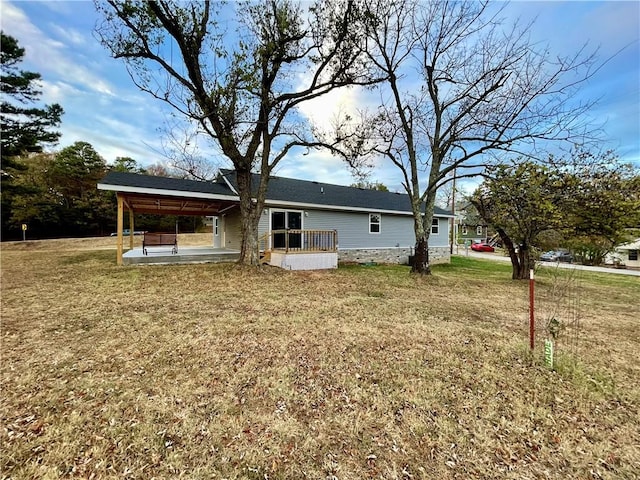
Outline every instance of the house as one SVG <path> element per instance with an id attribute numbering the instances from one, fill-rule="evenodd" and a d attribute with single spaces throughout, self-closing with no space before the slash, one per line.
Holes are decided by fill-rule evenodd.
<path id="1" fill-rule="evenodd" d="M 488 242 L 490 238 L 490 234 L 488 226 L 482 219 L 473 205 L 468 202 L 459 208 L 456 215 L 457 229 L 457 243 L 460 245 L 469 245 L 472 243 L 477 243 Z"/>
<path id="2" fill-rule="evenodd" d="M 260 249 L 270 254 L 269 263 L 292 269 L 321 268 L 335 268 L 338 261 L 401 263 L 406 264 L 415 244 L 412 214 L 408 195 L 275 176 L 270 178 L 264 210 L 259 222 Z M 129 210 L 130 228 L 134 213 L 146 213 L 213 216 L 213 247 L 229 250 L 239 250 L 241 242 L 239 200 L 234 170 L 223 170 L 213 182 L 205 182 L 118 172 L 110 172 L 98 185 L 98 189 L 115 191 L 119 200 L 118 217 L 122 223 L 124 207 Z M 451 213 L 437 208 L 430 234 L 430 259 L 432 263 L 449 262 L 448 236 Z M 254 175 L 254 185 L 258 182 L 260 176 Z"/>
<path id="3" fill-rule="evenodd" d="M 464 222 L 459 226 L 458 235 L 458 243 L 468 245 L 472 243 L 480 243 L 484 242 L 488 240 L 488 225 L 479 223 L 477 224 L 468 224 Z"/>
<path id="4" fill-rule="evenodd" d="M 640 250 L 640 238 L 635 240 L 635 241 L 617 246 L 611 258 L 611 263 L 619 263 L 628 267 L 640 267 L 640 261 L 638 257 Z"/>

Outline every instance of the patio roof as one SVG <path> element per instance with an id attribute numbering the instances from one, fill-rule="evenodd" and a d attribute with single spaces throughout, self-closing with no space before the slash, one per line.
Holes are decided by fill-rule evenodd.
<path id="1" fill-rule="evenodd" d="M 122 198 L 126 208 L 135 213 L 170 215 L 205 216 L 213 216 L 233 205 L 238 204 L 239 198 L 223 183 L 207 182 L 143 175 L 125 172 L 110 172 L 98 185 L 98 189 L 117 192 L 118 197 Z"/>
<path id="2" fill-rule="evenodd" d="M 141 194 L 121 192 L 120 194 L 127 208 L 137 214 L 183 215 L 188 216 L 215 216 L 222 210 L 236 203 L 227 201 L 182 197 L 177 197 L 149 194 Z"/>

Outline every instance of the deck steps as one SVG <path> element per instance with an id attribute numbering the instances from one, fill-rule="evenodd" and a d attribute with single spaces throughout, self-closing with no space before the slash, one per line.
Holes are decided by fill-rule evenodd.
<path id="1" fill-rule="evenodd" d="M 260 252 L 260 259 L 259 261 L 260 265 L 269 264 L 270 264 L 271 258 L 271 250 L 266 250 L 268 251 L 264 251 Z"/>

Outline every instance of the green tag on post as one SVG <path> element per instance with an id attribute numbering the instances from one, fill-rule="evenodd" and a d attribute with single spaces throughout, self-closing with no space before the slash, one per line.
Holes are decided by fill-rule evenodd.
<path id="1" fill-rule="evenodd" d="M 545 360 L 546 365 L 550 368 L 553 368 L 554 361 L 553 356 L 553 343 L 551 340 L 547 339 L 545 342 L 544 350 Z"/>

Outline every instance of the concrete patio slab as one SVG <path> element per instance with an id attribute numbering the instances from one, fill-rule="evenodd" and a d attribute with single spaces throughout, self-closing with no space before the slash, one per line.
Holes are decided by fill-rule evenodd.
<path id="1" fill-rule="evenodd" d="M 236 262 L 239 258 L 240 252 L 236 250 L 208 247 L 178 247 L 178 254 L 171 254 L 171 249 L 160 245 L 160 247 L 147 247 L 147 256 L 143 253 L 142 248 L 135 248 L 123 253 L 123 265 L 148 264 L 173 264 L 206 263 Z"/>

